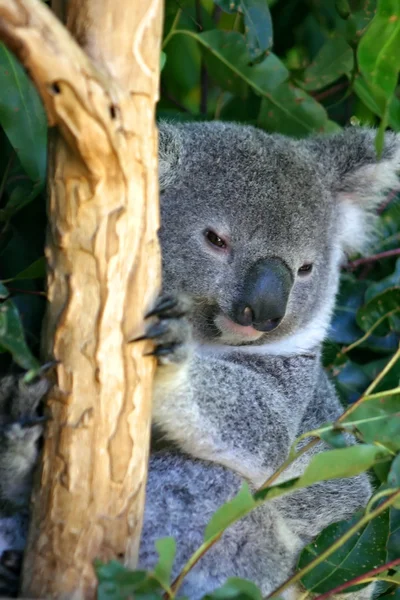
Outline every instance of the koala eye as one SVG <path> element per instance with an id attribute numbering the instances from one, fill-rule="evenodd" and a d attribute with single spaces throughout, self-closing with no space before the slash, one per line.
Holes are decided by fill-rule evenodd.
<path id="1" fill-rule="evenodd" d="M 301 276 L 305 276 L 311 273 L 313 266 L 311 263 L 305 263 L 305 264 L 301 266 L 298 270 L 298 275 Z"/>
<path id="2" fill-rule="evenodd" d="M 210 230 L 206 230 L 204 233 L 205 237 L 211 245 L 212 245 L 218 248 L 223 249 L 227 247 L 227 245 L 225 241 L 217 235 L 214 231 Z"/>

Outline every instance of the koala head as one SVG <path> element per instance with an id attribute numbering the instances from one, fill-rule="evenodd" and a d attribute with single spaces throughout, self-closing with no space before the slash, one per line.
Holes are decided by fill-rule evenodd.
<path id="1" fill-rule="evenodd" d="M 321 136 L 298 140 L 264 132 L 252 127 L 219 122 L 204 123 L 161 124 L 159 161 L 161 200 L 161 226 L 160 235 L 163 258 L 163 291 L 187 293 L 193 300 L 193 322 L 195 334 L 199 342 L 248 347 L 272 353 L 307 351 L 318 345 L 326 335 L 337 290 L 340 266 L 344 254 L 360 250 L 368 238 L 373 222 L 373 210 L 382 200 L 384 192 L 397 185 L 396 171 L 400 166 L 400 136 L 387 133 L 382 158 L 377 160 L 374 142 L 376 131 L 360 128 L 351 128 L 332 136 Z"/>

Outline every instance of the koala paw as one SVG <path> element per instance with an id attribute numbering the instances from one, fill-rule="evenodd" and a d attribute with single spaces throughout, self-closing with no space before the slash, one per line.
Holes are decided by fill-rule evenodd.
<path id="1" fill-rule="evenodd" d="M 0 380 L 0 516 L 11 514 L 19 507 L 26 505 L 29 498 L 32 474 L 38 455 L 38 440 L 42 434 L 45 417 L 39 416 L 38 411 L 39 404 L 45 394 L 49 389 L 51 384 L 46 378 L 40 377 L 31 383 L 25 383 L 22 376 L 7 376 Z"/>
<path id="2" fill-rule="evenodd" d="M 156 321 L 147 327 L 145 334 L 136 340 L 151 339 L 155 343 L 155 347 L 153 351 L 148 354 L 156 356 L 160 365 L 177 365 L 185 363 L 189 357 L 191 350 L 192 335 L 191 326 L 186 316 L 190 309 L 190 303 L 186 297 L 182 296 L 175 297 L 171 296 L 161 296 L 152 310 L 146 314 L 146 318 L 156 317 Z"/>
<path id="3" fill-rule="evenodd" d="M 19 564 L 19 570 L 16 572 L 14 565 L 10 567 L 9 563 L 10 559 L 9 551 L 7 549 L 3 554 L 0 559 L 0 593 L 2 597 L 17 597 L 19 589 L 19 578 L 21 566 Z M 22 552 L 21 555 L 22 560 Z"/>
<path id="4" fill-rule="evenodd" d="M 25 383 L 22 376 L 9 375 L 0 380 L 0 420 L 4 422 L 4 419 L 9 420 L 22 420 L 36 417 L 38 407 L 40 402 L 51 386 L 50 382 L 43 376 L 31 383 Z"/>

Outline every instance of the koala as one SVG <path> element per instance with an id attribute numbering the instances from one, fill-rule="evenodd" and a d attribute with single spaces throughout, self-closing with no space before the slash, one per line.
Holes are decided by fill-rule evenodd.
<path id="1" fill-rule="evenodd" d="M 163 262 L 163 290 L 157 304 L 149 311 L 146 331 L 140 340 L 150 340 L 158 362 L 153 395 L 154 448 L 151 454 L 139 567 L 151 570 L 157 559 L 154 543 L 159 537 L 172 536 L 178 541 L 174 576 L 203 541 L 204 530 L 213 513 L 236 494 L 245 481 L 255 490 L 283 463 L 296 437 L 340 416 L 343 409 L 321 363 L 322 343 L 327 336 L 338 286 L 341 262 L 348 252 L 360 251 L 373 233 L 375 208 L 382 200 L 384 191 L 397 186 L 397 171 L 400 165 L 400 137 L 387 132 L 382 157 L 377 160 L 374 143 L 375 131 L 357 127 L 332 135 L 297 140 L 232 123 L 211 122 L 207 123 L 161 123 L 159 158 L 161 202 L 161 243 Z M 301 549 L 329 524 L 349 517 L 367 502 L 372 490 L 366 474 L 351 478 L 320 483 L 264 504 L 228 529 L 219 541 L 188 574 L 179 592 L 192 600 L 199 600 L 235 575 L 256 582 L 265 597 L 293 573 Z M 5 475 L 0 482 L 0 532 L 7 559 L 23 547 L 26 525 L 20 525 L 18 540 L 7 536 L 5 522 L 27 512 L 29 484 L 37 453 L 38 424 L 32 421 L 43 390 L 35 387 L 27 391 L 12 380 L 0 400 L 0 410 L 7 421 L 1 432 L 6 442 L 0 451 L 0 469 Z M 280 476 L 280 481 L 301 475 L 313 454 L 327 449 L 321 441 Z M 371 596 L 370 587 L 351 595 L 361 599 Z M 299 590 L 291 590 L 285 597 L 295 597 Z M 10 560 L 1 561 L 7 571 Z"/>
<path id="2" fill-rule="evenodd" d="M 43 417 L 39 416 L 37 411 L 40 401 L 49 388 L 49 382 L 43 377 L 31 384 L 25 384 L 22 377 L 8 375 L 1 380 L 0 385 L 0 596 L 5 597 L 10 595 L 15 596 L 18 590 L 19 575 L 29 522 L 29 502 L 32 486 L 33 470 L 38 454 L 37 442 L 42 434 Z"/>

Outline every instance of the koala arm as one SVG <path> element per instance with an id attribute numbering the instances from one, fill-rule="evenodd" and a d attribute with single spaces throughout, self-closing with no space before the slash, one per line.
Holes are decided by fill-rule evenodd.
<path id="1" fill-rule="evenodd" d="M 180 449 L 195 457 L 222 464 L 249 480 L 255 485 L 260 485 L 285 460 L 290 446 L 296 437 L 300 422 L 306 408 L 310 392 L 309 384 L 314 372 L 315 357 L 278 358 L 268 359 L 256 368 L 251 368 L 255 358 L 242 354 L 225 357 L 205 353 L 201 350 L 192 354 L 183 364 L 165 364 L 160 366 L 156 375 L 153 408 L 154 425 L 170 440 L 176 443 Z M 305 377 L 299 377 L 300 372 L 306 373 Z"/>

